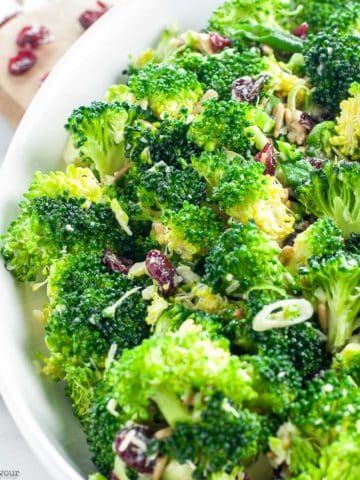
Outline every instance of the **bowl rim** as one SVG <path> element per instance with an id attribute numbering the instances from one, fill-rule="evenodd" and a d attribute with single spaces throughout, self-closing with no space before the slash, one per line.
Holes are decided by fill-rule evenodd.
<path id="1" fill-rule="evenodd" d="M 63 456 L 53 444 L 50 438 L 45 434 L 40 425 L 33 417 L 27 405 L 16 395 L 16 391 L 8 384 L 4 371 L 6 367 L 5 362 L 0 362 L 0 394 L 11 416 L 22 436 L 39 462 L 45 468 L 50 478 L 72 480 L 83 480 L 84 478 Z M 21 144 L 21 139 L 30 126 L 34 115 L 37 116 L 38 107 L 42 105 L 49 94 L 58 83 L 66 65 L 75 62 L 87 48 L 88 40 L 96 38 L 100 30 L 105 30 L 105 25 L 112 22 L 111 16 L 114 10 L 119 11 L 126 7 L 126 5 L 139 3 L 143 0 L 117 0 L 117 4 L 110 9 L 90 28 L 83 32 L 59 60 L 53 68 L 44 82 L 36 93 L 24 114 L 13 136 L 0 168 L 0 176 L 2 175 Z"/>

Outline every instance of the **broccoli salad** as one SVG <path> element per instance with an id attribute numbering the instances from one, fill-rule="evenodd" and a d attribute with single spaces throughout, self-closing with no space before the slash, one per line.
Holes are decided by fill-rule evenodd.
<path id="1" fill-rule="evenodd" d="M 204 31 L 165 30 L 156 46 L 131 59 L 125 84 L 110 86 L 103 99 L 75 109 L 65 124 L 69 137 L 64 154 L 66 169 L 49 173 L 37 172 L 20 205 L 19 215 L 0 238 L 5 265 L 17 280 L 46 288 L 48 301 L 36 315 L 44 325 L 48 354 L 41 357 L 42 372 L 54 381 L 64 381 L 66 394 L 85 433 L 95 466 L 91 480 L 263 480 L 267 479 L 326 480 L 360 480 L 360 5 L 358 1 L 316 0 L 228 0 L 213 12 Z M 262 474 L 253 474 L 260 464 Z"/>

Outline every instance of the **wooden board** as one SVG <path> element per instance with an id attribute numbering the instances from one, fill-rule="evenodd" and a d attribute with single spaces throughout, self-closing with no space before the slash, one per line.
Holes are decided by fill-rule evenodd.
<path id="1" fill-rule="evenodd" d="M 12 125 L 16 126 L 20 120 L 35 93 L 41 85 L 40 77 L 51 69 L 75 40 L 82 34 L 83 30 L 78 21 L 79 15 L 86 9 L 96 9 L 96 0 L 58 0 L 44 7 L 26 14 L 21 14 L 0 28 L 0 111 L 9 121 Z M 37 62 L 32 69 L 20 76 L 16 77 L 9 74 L 7 70 L 8 59 L 17 53 L 17 48 L 15 40 L 18 33 L 22 27 L 30 24 L 42 24 L 49 28 L 55 37 L 53 42 L 39 47 L 35 51 L 38 57 Z"/>

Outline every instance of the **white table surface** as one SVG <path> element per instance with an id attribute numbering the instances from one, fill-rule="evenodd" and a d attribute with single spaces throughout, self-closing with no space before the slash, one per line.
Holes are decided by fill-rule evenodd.
<path id="1" fill-rule="evenodd" d="M 10 478 L 17 480 L 49 480 L 49 476 L 44 470 L 40 463 L 32 453 L 30 449 L 20 434 L 14 422 L 10 416 L 1 398 L 1 391 L 0 394 L 0 479 Z M 2 162 L 13 133 L 12 129 L 0 115 L 0 163 Z M 5 476 L 6 471 L 19 471 L 18 476 Z"/>

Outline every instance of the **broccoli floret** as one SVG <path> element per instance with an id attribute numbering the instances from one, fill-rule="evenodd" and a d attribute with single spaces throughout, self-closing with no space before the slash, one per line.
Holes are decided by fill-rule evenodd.
<path id="1" fill-rule="evenodd" d="M 338 0 L 308 0 L 305 2 L 301 0 L 296 0 L 295 3 L 298 8 L 299 6 L 298 13 L 294 18 L 294 22 L 298 24 L 305 22 L 309 25 L 309 31 L 312 33 L 316 33 L 325 29 L 329 23 L 329 19 L 335 12 L 337 13 L 344 8 L 345 4 L 346 3 L 340 4 Z"/>
<path id="2" fill-rule="evenodd" d="M 221 100 L 229 100 L 231 97 L 231 88 L 234 81 L 240 77 L 257 75 L 265 69 L 265 64 L 262 58 L 251 50 L 237 51 L 238 50 L 228 48 L 217 54 L 209 55 L 205 56 L 195 52 L 187 51 L 177 59 L 177 63 L 184 68 L 197 74 L 199 81 L 202 83 L 204 91 L 211 89 L 217 92 Z"/>
<path id="3" fill-rule="evenodd" d="M 302 380 L 307 380 L 329 366 L 331 357 L 326 350 L 326 338 L 313 324 L 309 322 L 304 323 L 281 329 L 272 329 L 265 332 L 251 332 L 250 336 L 257 348 L 271 355 L 285 355 L 294 366 Z"/>
<path id="4" fill-rule="evenodd" d="M 212 200 L 219 205 L 224 212 L 235 220 L 245 223 L 251 219 L 265 232 L 270 236 L 280 241 L 293 232 L 294 217 L 287 204 L 287 193 L 278 180 L 269 175 L 264 175 L 265 166 L 260 162 L 246 161 L 235 155 L 217 151 L 212 154 L 205 152 L 199 157 L 192 157 L 191 161 L 194 169 L 207 180 L 208 190 Z"/>
<path id="5" fill-rule="evenodd" d="M 350 98 L 342 101 L 340 105 L 340 115 L 336 120 L 335 131 L 335 135 L 331 138 L 331 142 L 340 154 L 352 160 L 356 161 L 360 160 L 360 123 L 359 119 L 360 113 L 360 83 L 353 83 L 349 90 Z"/>
<path id="6" fill-rule="evenodd" d="M 231 312 L 226 312 L 222 317 L 218 314 L 212 314 L 206 313 L 200 310 L 192 310 L 180 304 L 173 305 L 170 305 L 160 316 L 156 323 L 155 334 L 160 335 L 170 332 L 175 332 L 179 330 L 187 332 L 205 331 L 213 338 L 218 338 L 222 336 L 226 337 L 231 341 L 233 338 L 233 327 L 231 324 Z"/>
<path id="7" fill-rule="evenodd" d="M 202 112 L 196 115 L 190 126 L 188 133 L 189 140 L 193 142 L 205 150 L 210 152 L 216 149 L 225 148 L 241 154 L 245 156 L 249 156 L 250 146 L 250 141 L 244 130 L 251 125 L 248 119 L 250 108 L 246 101 L 240 104 L 233 100 L 227 101 L 219 101 L 211 99 L 203 103 L 204 108 Z M 234 125 L 238 126 L 234 131 Z"/>
<path id="8" fill-rule="evenodd" d="M 339 106 L 341 101 L 347 98 L 350 85 L 355 82 L 360 82 L 360 50 L 359 37 L 352 34 L 342 34 L 331 28 L 316 35 L 310 35 L 304 46 L 305 69 L 311 83 L 314 87 L 313 95 L 316 102 L 325 107 L 334 115 L 339 111 Z"/>
<path id="9" fill-rule="evenodd" d="M 311 257 L 308 261 L 308 266 L 300 269 L 303 291 L 306 296 L 316 302 L 325 306 L 327 313 L 327 329 L 328 345 L 331 350 L 335 351 L 343 347 L 353 334 L 360 326 L 359 316 L 360 308 L 360 294 L 359 290 L 360 274 L 360 255 L 348 252 L 340 251 L 335 254 L 323 258 Z"/>
<path id="10" fill-rule="evenodd" d="M 215 291 L 232 296 L 239 296 L 244 295 L 252 289 L 270 289 L 284 291 L 285 287 L 284 268 L 278 259 L 280 250 L 277 244 L 251 222 L 245 225 L 239 224 L 234 224 L 220 236 L 211 249 L 209 254 L 205 261 L 205 272 L 204 281 L 213 287 Z"/>
<path id="11" fill-rule="evenodd" d="M 65 255 L 51 266 L 48 284 L 48 291 L 50 306 L 46 327 L 46 343 L 50 351 L 50 357 L 46 362 L 45 370 L 56 379 L 64 378 L 70 381 L 69 391 L 73 391 L 74 408 L 78 414 L 85 409 L 76 393 L 76 380 L 82 385 L 92 384 L 91 371 L 102 372 L 105 367 L 106 358 L 112 347 L 114 355 L 120 355 L 123 349 L 134 347 L 149 335 L 149 327 L 145 324 L 146 307 L 141 297 L 141 286 L 130 280 L 123 273 L 110 271 L 108 267 L 103 264 L 102 257 L 97 254 L 82 253 L 78 255 Z M 87 367 L 90 371 L 81 371 L 81 367 Z"/>
<path id="12" fill-rule="evenodd" d="M 244 162 L 241 166 L 232 165 L 223 177 L 220 183 L 213 191 L 212 197 L 227 214 L 231 216 L 234 220 L 246 223 L 250 220 L 254 220 L 255 224 L 271 237 L 279 241 L 281 241 L 293 232 L 293 227 L 295 219 L 287 204 L 288 195 L 286 190 L 282 186 L 279 181 L 269 175 L 263 175 L 264 167 L 261 163 L 249 162 Z"/>
<path id="13" fill-rule="evenodd" d="M 338 29 L 342 33 L 353 33 L 359 35 L 360 33 L 360 6 L 357 0 L 354 1 L 346 2 L 340 6 L 336 4 L 336 8 L 328 19 L 328 24 L 330 28 Z"/>
<path id="14" fill-rule="evenodd" d="M 80 107 L 73 111 L 65 126 L 70 135 L 70 140 L 75 148 L 71 155 L 73 158 L 66 158 L 66 162 L 80 161 L 87 165 L 94 167 L 101 179 L 116 172 L 125 166 L 127 162 L 124 150 L 124 130 L 127 125 L 131 124 L 133 120 L 139 116 L 139 110 L 117 102 L 109 103 L 97 101 L 87 106 Z"/>
<path id="15" fill-rule="evenodd" d="M 125 196 L 130 202 L 135 210 L 133 213 L 141 218 L 149 220 L 157 220 L 166 209 L 179 210 L 185 201 L 197 205 L 205 198 L 206 188 L 206 183 L 193 169 L 189 168 L 182 170 L 176 168 L 168 165 L 164 162 L 159 162 L 146 171 L 133 169 L 124 180 L 126 182 L 125 191 Z"/>
<path id="16" fill-rule="evenodd" d="M 54 197 L 67 195 L 70 197 L 79 199 L 83 198 L 90 202 L 100 202 L 104 196 L 104 190 L 95 176 L 89 168 L 84 168 L 73 165 L 68 165 L 66 172 L 54 171 L 47 174 L 40 172 L 35 173 L 31 183 L 28 192 L 23 195 L 28 200 L 32 200 L 36 198 L 43 197 L 56 198 Z"/>
<path id="17" fill-rule="evenodd" d="M 166 246 L 170 252 L 176 252 L 184 261 L 192 261 L 195 256 L 205 256 L 214 242 L 220 235 L 223 229 L 220 221 L 215 214 L 210 208 L 193 205 L 185 201 L 182 207 L 179 211 L 170 210 L 166 210 L 160 218 L 160 222 L 155 223 L 153 227 L 154 236 L 159 243 Z"/>
<path id="18" fill-rule="evenodd" d="M 100 251 L 108 248 L 127 256 L 132 250 L 133 239 L 121 228 L 103 191 L 90 170 L 73 166 L 70 166 L 65 174 L 61 172 L 54 172 L 48 175 L 39 173 L 35 174 L 34 180 L 25 196 L 25 200 L 20 205 L 22 211 L 17 219 L 13 221 L 6 233 L 1 236 L 1 252 L 5 259 L 7 267 L 20 281 L 33 280 L 48 266 L 65 252 Z"/>
<path id="19" fill-rule="evenodd" d="M 195 74 L 170 64 L 149 64 L 138 72 L 130 77 L 129 82 L 129 89 L 134 95 L 137 102 L 146 102 L 152 111 L 158 118 L 162 118 L 165 113 L 173 117 L 177 117 L 185 108 L 190 113 L 203 94 L 202 88 Z"/>
<path id="20" fill-rule="evenodd" d="M 298 401 L 294 403 L 290 416 L 291 423 L 286 423 L 279 429 L 278 438 L 270 438 L 270 445 L 275 458 L 275 464 L 286 462 L 287 468 L 293 476 L 291 478 L 307 479 L 338 478 L 337 473 L 350 472 L 353 466 L 351 458 L 354 446 L 349 449 L 349 456 L 343 456 L 344 448 L 346 453 L 350 438 L 356 439 L 358 434 L 356 425 L 359 421 L 360 410 L 359 405 L 359 388 L 350 376 L 337 373 L 331 370 L 323 373 L 309 382 L 306 389 L 300 393 Z M 333 466 L 337 466 L 340 459 L 344 460 L 338 470 L 332 470 Z M 329 451 L 333 452 L 332 462 L 328 456 Z M 357 478 L 351 476 L 345 478 Z"/>
<path id="21" fill-rule="evenodd" d="M 336 164 L 329 161 L 324 163 L 321 169 L 312 171 L 309 180 L 297 189 L 297 198 L 303 205 L 306 212 L 320 218 L 330 218 L 343 233 L 344 238 L 347 239 L 352 233 L 360 233 L 360 185 L 359 181 L 360 173 L 360 163 L 341 161 Z"/>
<path id="22" fill-rule="evenodd" d="M 295 368 L 303 382 L 328 367 L 331 361 L 331 356 L 327 351 L 326 336 L 321 332 L 309 321 L 283 328 L 273 328 L 260 332 L 253 330 L 253 319 L 264 307 L 284 299 L 284 294 L 275 290 L 252 290 L 248 295 L 244 309 L 244 313 L 241 319 L 234 317 L 225 325 L 221 331 L 242 353 L 255 354 L 262 353 L 273 357 L 285 355 Z"/>
<path id="23" fill-rule="evenodd" d="M 188 160 L 194 154 L 198 154 L 201 149 L 187 139 L 187 133 L 189 126 L 184 119 L 165 118 L 163 121 L 150 124 L 147 122 L 137 122 L 125 128 L 125 149 L 127 158 L 139 164 L 155 164 L 161 161 L 178 168 L 183 160 Z"/>
<path id="24" fill-rule="evenodd" d="M 285 264 L 291 273 L 296 273 L 300 267 L 306 265 L 308 259 L 313 256 L 321 257 L 322 256 L 334 254 L 343 249 L 345 244 L 340 230 L 334 224 L 332 220 L 326 218 L 324 219 L 319 219 L 303 232 L 296 236 L 295 241 Z"/>
<path id="25" fill-rule="evenodd" d="M 237 410 L 223 395 L 215 394 L 207 403 L 206 407 L 201 413 L 200 419 L 196 423 L 180 422 L 176 424 L 174 432 L 166 439 L 158 442 L 157 446 L 160 452 L 183 464 L 191 462 L 196 466 L 192 478 L 201 480 L 211 478 L 214 473 L 224 472 L 229 474 L 241 464 L 245 464 L 252 460 L 258 452 L 259 448 L 258 444 L 262 426 L 259 416 L 245 409 Z"/>
<path id="26" fill-rule="evenodd" d="M 252 380 L 252 387 L 259 394 L 255 398 L 245 402 L 247 406 L 255 409 L 264 413 L 275 413 L 285 418 L 293 402 L 297 397 L 301 388 L 301 377 L 295 366 L 290 360 L 288 356 L 281 352 L 267 352 L 260 350 L 259 354 L 255 355 L 239 357 L 243 360 L 247 362 L 247 370 Z"/>
<path id="27" fill-rule="evenodd" d="M 155 420 L 151 407 L 154 401 L 163 417 L 170 426 L 180 421 L 192 421 L 192 413 L 181 400 L 182 396 L 198 392 L 208 395 L 212 392 L 221 392 L 237 405 L 241 405 L 244 400 L 252 398 L 256 395 L 251 386 L 251 380 L 241 368 L 241 361 L 236 357 L 230 355 L 228 344 L 225 339 L 211 340 L 207 334 L 198 332 L 192 333 L 179 332 L 173 334 L 157 335 L 143 341 L 141 345 L 131 350 L 125 351 L 120 359 L 114 363 L 108 373 L 108 381 L 113 388 L 112 397 L 117 403 L 117 408 L 125 413 L 129 418 L 135 421 L 144 420 Z"/>
<path id="28" fill-rule="evenodd" d="M 230 355 L 228 343 L 223 339 L 211 339 L 205 331 L 188 332 L 181 329 L 176 333 L 157 334 L 133 349 L 124 352 L 121 358 L 115 361 L 105 375 L 104 382 L 108 407 L 114 416 L 113 421 L 117 426 L 127 420 L 147 422 L 154 431 L 167 425 L 172 426 L 172 435 L 166 440 L 154 443 L 160 451 L 179 461 L 192 460 L 195 464 L 194 478 L 207 478 L 206 475 L 215 472 L 231 472 L 233 468 L 247 462 L 263 448 L 263 418 L 241 407 L 246 403 L 249 407 L 268 412 L 271 416 L 273 410 L 284 414 L 290 400 L 298 394 L 298 375 L 290 363 L 279 355 L 272 363 L 263 357 L 239 357 Z M 92 429 L 101 427 L 97 418 L 92 415 Z M 114 430 L 108 428 L 105 421 L 105 430 L 109 432 L 108 439 L 102 437 L 108 444 Z M 224 437 L 219 436 L 219 422 L 229 426 L 221 431 Z M 218 448 L 221 438 L 227 438 L 226 447 Z M 264 395 L 264 402 L 256 401 L 257 395 Z M 234 448 L 234 441 L 238 446 L 230 457 L 229 450 Z M 198 443 L 206 435 L 206 445 Z M 100 447 L 99 437 L 95 435 L 96 443 Z M 109 447 L 98 452 L 110 452 Z"/>

